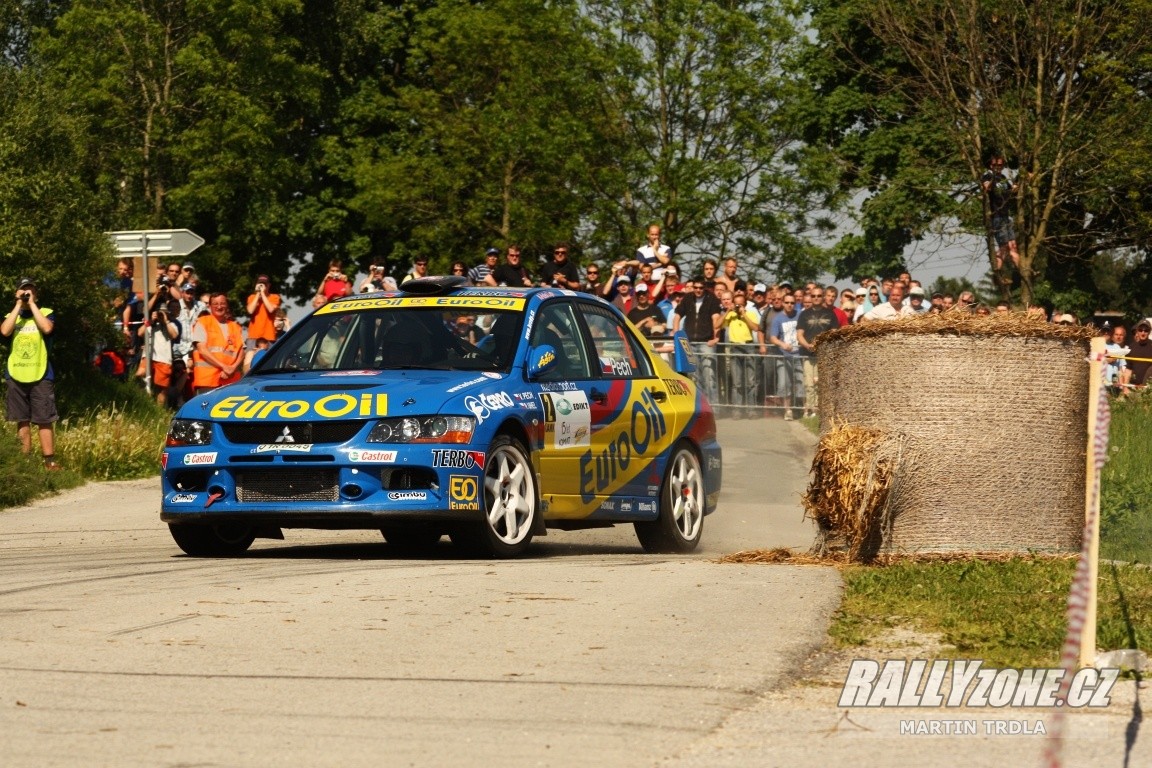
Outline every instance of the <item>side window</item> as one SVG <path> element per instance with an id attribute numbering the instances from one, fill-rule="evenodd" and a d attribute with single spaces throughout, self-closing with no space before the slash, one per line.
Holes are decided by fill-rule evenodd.
<path id="1" fill-rule="evenodd" d="M 573 307 L 567 303 L 551 303 L 543 307 L 537 317 L 531 333 L 530 343 L 533 347 L 548 344 L 556 350 L 558 363 L 549 373 L 542 377 L 543 381 L 588 379 L 593 377 L 593 370 L 589 362 Z"/>
<path id="2" fill-rule="evenodd" d="M 614 314 L 600 307 L 581 304 L 580 308 L 591 334 L 602 377 L 610 378 L 645 378 L 654 376 L 649 359 L 642 349 L 640 344 Z"/>

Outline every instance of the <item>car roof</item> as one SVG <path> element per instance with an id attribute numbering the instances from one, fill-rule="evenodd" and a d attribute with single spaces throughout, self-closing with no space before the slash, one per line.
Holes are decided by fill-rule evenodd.
<path id="1" fill-rule="evenodd" d="M 529 303 L 536 303 L 555 296 L 579 297 L 598 300 L 603 303 L 607 304 L 600 296 L 564 289 L 549 287 L 506 287 L 472 286 L 467 278 L 459 276 L 435 276 L 408 280 L 395 291 L 381 291 L 347 296 L 334 299 L 330 304 L 352 303 L 368 298 L 439 297 L 449 296 L 460 297 L 476 296 L 523 298 L 527 300 L 525 306 Z"/>

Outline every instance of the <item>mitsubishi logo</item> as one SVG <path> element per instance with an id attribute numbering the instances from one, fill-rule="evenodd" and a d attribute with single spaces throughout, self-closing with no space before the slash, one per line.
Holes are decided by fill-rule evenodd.
<path id="1" fill-rule="evenodd" d="M 275 439 L 275 443 L 295 443 L 295 440 L 291 434 L 289 426 L 285 426 L 281 435 L 280 435 Z"/>

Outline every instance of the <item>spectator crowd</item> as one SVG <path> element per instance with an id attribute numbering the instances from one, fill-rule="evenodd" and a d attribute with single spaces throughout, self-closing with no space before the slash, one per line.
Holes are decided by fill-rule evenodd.
<path id="1" fill-rule="evenodd" d="M 603 265 L 594 262 L 578 267 L 566 242 L 553 247 L 550 259 L 529 268 L 517 244 L 503 250 L 488 248 L 476 262 L 452 261 L 448 272 L 476 286 L 554 287 L 591 293 L 617 306 L 660 351 L 670 350 L 667 340 L 678 330 L 685 333 L 697 359 L 696 380 L 722 415 L 740 418 L 770 414 L 788 419 L 814 415 L 818 406 L 815 340 L 821 332 L 845 325 L 948 312 L 988 315 L 1012 312 L 1006 301 L 990 306 L 979 301 L 972 291 L 930 292 L 907 272 L 883 279 L 868 278 L 853 286 L 764 281 L 743 274 L 738 258 L 704 259 L 691 278 L 679 267 L 657 224 L 651 226 L 633 256 Z M 203 289 L 193 263 L 158 264 L 147 306 L 141 294 L 133 291 L 133 261 L 122 258 L 110 283 L 116 288 L 115 321 L 124 336 L 126 355 L 120 362 L 114 350 L 103 350 L 95 362 L 110 375 L 134 376 L 149 382 L 158 401 L 175 408 L 195 393 L 232 382 L 247 370 L 255 357 L 290 326 L 283 303 L 267 275 L 257 275 L 244 307 L 244 322 L 236 322 L 226 294 Z M 1123 394 L 1146 386 L 1152 359 L 1148 319 L 1131 328 L 1105 325 L 1108 342 L 1108 383 Z M 417 257 L 399 282 L 382 265 L 373 265 L 357 286 L 338 260 L 332 260 L 311 301 L 315 309 L 336 298 L 359 293 L 397 290 L 404 282 L 429 275 L 429 260 Z M 1076 317 L 1058 310 L 1030 306 L 1026 311 L 1063 324 L 1078 324 Z"/>

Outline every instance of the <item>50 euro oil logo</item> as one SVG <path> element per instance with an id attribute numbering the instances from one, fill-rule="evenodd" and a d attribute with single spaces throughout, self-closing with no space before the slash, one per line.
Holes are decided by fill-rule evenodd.
<path id="1" fill-rule="evenodd" d="M 456 510 L 479 510 L 478 502 L 479 484 L 476 476 L 466 475 L 451 475 L 449 479 L 449 509 Z"/>
<path id="2" fill-rule="evenodd" d="M 602 493 L 620 477 L 624 477 L 634 462 L 641 462 L 656 454 L 664 447 L 667 427 L 664 415 L 648 389 L 641 389 L 639 397 L 632 401 L 630 410 L 619 416 L 628 420 L 627 427 L 606 446 L 598 451 L 587 450 L 580 458 L 579 471 L 581 500 L 585 503 L 591 502 L 594 496 Z"/>

